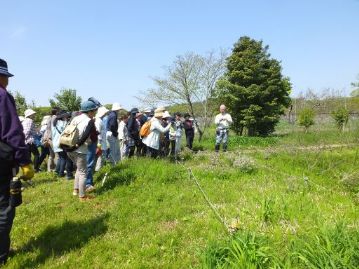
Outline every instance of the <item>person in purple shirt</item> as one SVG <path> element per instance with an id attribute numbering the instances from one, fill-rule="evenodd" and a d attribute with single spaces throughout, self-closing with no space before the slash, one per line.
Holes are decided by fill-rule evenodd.
<path id="1" fill-rule="evenodd" d="M 19 120 L 14 99 L 6 90 L 8 84 L 9 78 L 13 76 L 8 70 L 6 61 L 0 59 L 0 266 L 5 263 L 8 257 L 10 248 L 10 234 L 15 214 L 15 208 L 10 202 L 10 183 L 14 175 L 14 169 L 20 166 L 22 174 L 22 179 L 27 180 L 31 179 L 34 175 L 34 170 L 31 164 L 28 149 L 25 144 L 25 139 L 22 126 Z"/>

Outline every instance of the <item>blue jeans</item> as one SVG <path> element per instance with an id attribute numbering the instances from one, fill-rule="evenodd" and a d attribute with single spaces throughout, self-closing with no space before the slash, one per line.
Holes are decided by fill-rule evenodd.
<path id="1" fill-rule="evenodd" d="M 226 129 L 218 129 L 216 132 L 216 147 L 219 147 L 222 142 L 223 144 L 223 150 L 225 151 L 227 150 L 228 140 L 228 130 Z"/>
<path id="2" fill-rule="evenodd" d="M 110 153 L 110 160 L 113 165 L 117 164 L 120 160 L 121 156 L 119 144 L 119 142 L 118 138 L 113 136 L 109 136 L 107 139 L 109 143 Z"/>
<path id="3" fill-rule="evenodd" d="M 62 151 L 63 152 L 58 152 L 59 159 L 58 160 L 55 171 L 60 177 L 64 177 L 64 172 L 66 168 L 66 177 L 69 179 L 73 177 L 73 167 L 72 162 L 69 157 L 68 157 L 66 152 Z"/>
<path id="4" fill-rule="evenodd" d="M 97 147 L 96 143 L 92 143 L 88 145 L 88 152 L 86 158 L 87 162 L 86 179 L 86 186 L 89 185 L 93 186 L 94 185 L 93 180 L 93 176 L 95 165 L 96 153 L 96 149 Z"/>

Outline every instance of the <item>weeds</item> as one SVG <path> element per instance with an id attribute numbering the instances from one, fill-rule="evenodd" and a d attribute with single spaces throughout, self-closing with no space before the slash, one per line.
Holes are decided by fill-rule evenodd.
<path id="1" fill-rule="evenodd" d="M 309 235 L 301 236 L 296 236 L 284 244 L 287 246 L 277 246 L 273 241 L 269 235 L 260 235 L 254 232 L 240 232 L 228 241 L 220 245 L 213 244 L 204 252 L 203 256 L 204 264 L 203 268 L 308 268 L 329 268 L 352 269 L 357 268 L 359 261 L 359 232 L 348 230 L 343 223 L 339 223 L 334 228 L 326 230 L 317 230 Z"/>

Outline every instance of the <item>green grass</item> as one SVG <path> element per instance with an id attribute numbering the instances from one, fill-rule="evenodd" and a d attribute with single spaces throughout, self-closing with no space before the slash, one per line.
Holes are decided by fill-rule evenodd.
<path id="1" fill-rule="evenodd" d="M 293 148 L 284 145 L 302 146 L 294 136 L 299 134 L 293 132 L 287 136 L 283 134 L 268 138 L 244 138 L 233 144 L 230 153 L 217 155 L 210 151 L 202 151 L 195 154 L 185 153 L 185 166 L 190 167 L 216 209 L 234 233 L 229 235 L 205 201 L 183 165 L 164 160 L 138 159 L 128 160 L 113 168 L 107 166 L 96 175 L 96 198 L 83 204 L 72 196 L 72 181 L 55 178 L 51 174 L 39 173 L 34 180 L 35 187 L 26 189 L 23 195 L 24 204 L 18 208 L 12 234 L 14 254 L 5 268 L 357 268 L 359 261 L 359 209 L 359 179 L 357 172 L 359 160 L 359 146 L 321 150 Z M 326 144 L 332 143 L 331 137 L 324 134 L 321 139 Z M 109 172 L 105 185 L 100 186 L 105 172 Z M 317 145 L 318 139 L 304 145 Z M 249 150 L 243 154 L 242 148 Z M 209 142 L 209 137 L 203 140 Z"/>
<path id="2" fill-rule="evenodd" d="M 240 136 L 231 131 L 229 135 L 229 150 L 243 149 L 276 147 L 313 146 L 328 145 L 355 144 L 359 142 L 359 123 L 356 121 L 351 121 L 344 132 L 338 130 L 333 122 L 328 122 L 318 123 L 309 129 L 308 133 L 305 133 L 303 129 L 296 124 L 290 124 L 285 121 L 281 121 L 278 125 L 275 133 L 267 137 L 254 137 Z M 194 144 L 194 150 L 213 150 L 215 142 L 215 128 L 212 126 L 206 130 L 206 131 L 201 142 L 199 142 L 196 136 Z"/>

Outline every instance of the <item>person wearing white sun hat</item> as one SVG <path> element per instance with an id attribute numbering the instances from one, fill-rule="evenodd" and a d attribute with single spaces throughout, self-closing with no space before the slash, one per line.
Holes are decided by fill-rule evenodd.
<path id="1" fill-rule="evenodd" d="M 36 113 L 34 110 L 30 109 L 26 109 L 24 113 L 24 118 L 25 118 L 22 122 L 23 130 L 25 137 L 25 143 L 27 146 L 29 151 L 30 157 L 31 159 L 31 153 L 34 156 L 33 161 L 35 171 L 38 172 L 39 170 L 39 157 L 40 155 L 37 147 L 35 143 L 35 136 L 37 135 L 37 131 L 35 125 L 34 120 Z"/>
<path id="2" fill-rule="evenodd" d="M 107 149 L 106 132 L 107 130 L 105 124 L 103 120 L 105 116 L 109 113 L 109 110 L 105 107 L 103 106 L 98 109 L 95 120 L 95 126 L 98 133 L 98 137 L 97 152 L 96 156 L 97 158 L 96 164 L 95 171 L 99 171 L 102 166 L 103 166 L 105 162 Z"/>

